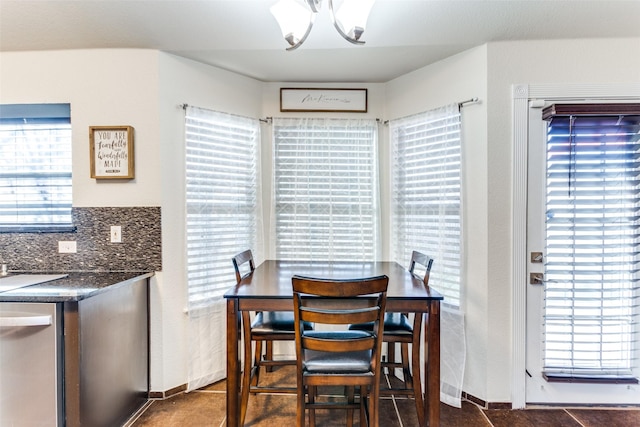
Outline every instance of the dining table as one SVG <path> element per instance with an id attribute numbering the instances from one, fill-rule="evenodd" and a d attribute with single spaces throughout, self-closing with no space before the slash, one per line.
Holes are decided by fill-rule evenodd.
<path id="1" fill-rule="evenodd" d="M 361 278 L 385 275 L 389 278 L 386 308 L 386 312 L 412 313 L 416 315 L 425 316 L 423 336 L 424 346 L 423 378 L 424 390 L 424 427 L 438 427 L 440 422 L 440 306 L 443 296 L 431 287 L 425 285 L 422 278 L 415 276 L 397 262 L 305 261 L 267 260 L 256 267 L 254 272 L 246 276 L 236 285 L 225 293 L 227 309 L 227 398 L 226 417 L 228 427 L 239 427 L 240 421 L 241 363 L 240 364 L 241 316 L 242 311 L 293 311 L 292 276 L 296 275 L 335 280 Z"/>

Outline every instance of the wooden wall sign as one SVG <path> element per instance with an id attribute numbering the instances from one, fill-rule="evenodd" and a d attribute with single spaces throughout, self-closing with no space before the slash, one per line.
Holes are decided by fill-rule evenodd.
<path id="1" fill-rule="evenodd" d="M 134 140 L 133 136 L 134 130 L 132 126 L 90 126 L 90 146 L 91 178 L 100 179 L 134 179 Z"/>
<path id="2" fill-rule="evenodd" d="M 280 88 L 280 112 L 355 112 L 366 113 L 368 105 L 367 94 L 367 89 L 336 89 L 314 88 Z"/>

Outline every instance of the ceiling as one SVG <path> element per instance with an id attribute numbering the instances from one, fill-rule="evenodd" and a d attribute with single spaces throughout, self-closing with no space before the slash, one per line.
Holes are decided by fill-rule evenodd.
<path id="1" fill-rule="evenodd" d="M 296 50 L 290 52 L 269 9 L 276 0 L 210 0 L 202 1 L 180 0 L 0 0 L 0 51 L 11 51 L 104 48 L 133 48 L 156 49 L 212 65 L 263 81 L 314 82 L 385 82 L 411 71 L 487 42 L 521 40 L 640 37 L 640 0 L 617 1 L 557 0 L 377 0 L 373 7 L 363 39 L 366 45 L 356 46 L 342 39 L 332 25 L 326 0 L 305 43 Z"/>

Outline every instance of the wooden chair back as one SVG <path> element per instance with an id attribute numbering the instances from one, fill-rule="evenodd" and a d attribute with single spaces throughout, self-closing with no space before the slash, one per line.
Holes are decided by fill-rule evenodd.
<path id="1" fill-rule="evenodd" d="M 300 354 L 306 350 L 311 350 L 333 352 L 341 352 L 371 350 L 373 354 L 372 359 L 378 360 L 382 341 L 382 317 L 385 310 L 388 281 L 388 276 L 346 280 L 327 280 L 297 276 L 293 276 L 292 280 L 293 292 L 294 312 L 296 323 L 296 344 Z M 358 339 L 351 338 L 347 335 L 335 334 L 330 339 L 322 338 L 315 338 L 299 332 L 303 330 L 300 324 L 305 321 L 318 324 L 337 325 L 344 325 L 346 330 L 351 323 L 374 322 L 373 335 L 366 338 Z M 376 361 L 372 366 L 378 365 Z"/>
<path id="2" fill-rule="evenodd" d="M 412 274 L 416 274 L 414 272 L 416 265 L 418 265 L 425 269 L 425 273 L 423 279 L 424 284 L 428 285 L 430 273 L 431 268 L 433 263 L 433 259 L 429 256 L 417 251 L 413 251 L 412 253 L 409 270 Z"/>
<path id="3" fill-rule="evenodd" d="M 254 261 L 251 250 L 246 250 L 234 256 L 232 259 L 235 271 L 236 278 L 237 284 L 245 277 L 251 274 L 255 270 L 255 266 Z M 246 273 L 242 274 L 243 270 L 246 270 Z M 248 270 L 246 265 L 248 262 Z"/>

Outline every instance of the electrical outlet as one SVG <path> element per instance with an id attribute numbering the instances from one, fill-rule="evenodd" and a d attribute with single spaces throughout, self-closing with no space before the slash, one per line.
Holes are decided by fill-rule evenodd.
<path id="1" fill-rule="evenodd" d="M 59 253 L 76 253 L 77 251 L 77 242 L 75 241 L 58 241 L 58 249 Z"/>
<path id="2" fill-rule="evenodd" d="M 113 243 L 121 243 L 122 241 L 121 226 L 111 226 L 110 229 L 110 242 Z"/>

